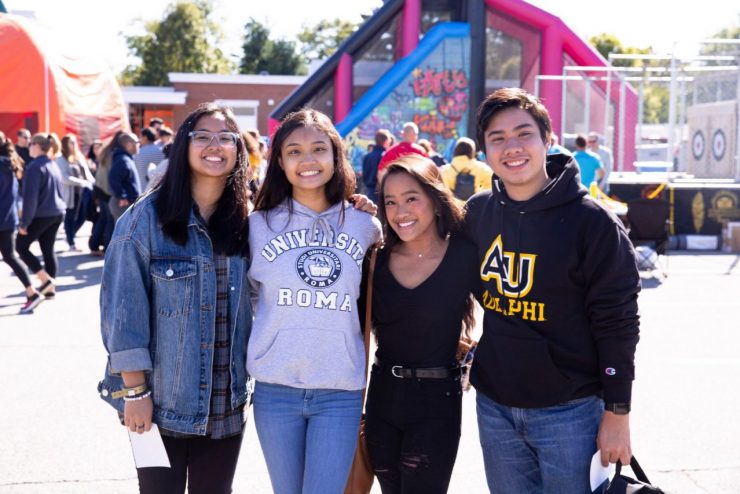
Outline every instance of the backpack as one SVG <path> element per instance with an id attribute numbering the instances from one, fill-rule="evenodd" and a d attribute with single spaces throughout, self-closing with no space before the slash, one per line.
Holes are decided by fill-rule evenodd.
<path id="1" fill-rule="evenodd" d="M 475 193 L 475 178 L 468 168 L 465 168 L 461 171 L 457 170 L 454 166 L 450 165 L 456 173 L 455 182 L 453 190 L 453 193 L 455 197 L 461 200 L 466 200 Z"/>

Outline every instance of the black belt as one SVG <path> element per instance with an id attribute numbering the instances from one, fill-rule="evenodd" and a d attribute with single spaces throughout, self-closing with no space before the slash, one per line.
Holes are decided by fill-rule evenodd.
<path id="1" fill-rule="evenodd" d="M 435 379 L 454 378 L 460 377 L 461 373 L 460 367 L 456 365 L 444 367 L 437 367 L 419 368 L 396 365 L 390 365 L 382 363 L 376 356 L 375 361 L 375 366 L 384 371 L 389 371 L 394 377 L 401 378 Z"/>

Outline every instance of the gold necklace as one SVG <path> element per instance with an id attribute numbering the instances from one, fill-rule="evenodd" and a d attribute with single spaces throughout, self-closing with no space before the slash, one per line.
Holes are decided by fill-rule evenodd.
<path id="1" fill-rule="evenodd" d="M 433 244 L 427 251 L 426 253 L 422 252 L 420 252 L 416 253 L 416 257 L 418 258 L 422 258 L 425 256 L 423 255 L 428 255 L 434 250 L 435 246 Z M 442 242 L 442 243 L 446 243 L 448 239 L 448 237 L 446 237 Z"/>

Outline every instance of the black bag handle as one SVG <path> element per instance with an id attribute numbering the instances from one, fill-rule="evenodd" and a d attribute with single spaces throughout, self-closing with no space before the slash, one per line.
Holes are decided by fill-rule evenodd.
<path id="1" fill-rule="evenodd" d="M 630 467 L 633 471 L 637 479 L 638 480 L 647 484 L 651 485 L 649 480 L 644 471 L 639 464 L 635 456 L 632 456 L 630 462 Z M 620 475 L 622 464 L 619 460 L 616 465 L 616 469 L 615 476 Z"/>

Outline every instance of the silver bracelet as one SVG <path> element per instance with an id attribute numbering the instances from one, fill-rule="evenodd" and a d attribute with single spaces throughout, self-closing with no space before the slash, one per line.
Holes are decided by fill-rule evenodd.
<path id="1" fill-rule="evenodd" d="M 138 401 L 142 400 L 151 396 L 152 392 L 151 390 L 148 390 L 143 393 L 133 396 L 124 396 L 123 399 L 126 402 L 134 401 Z"/>

